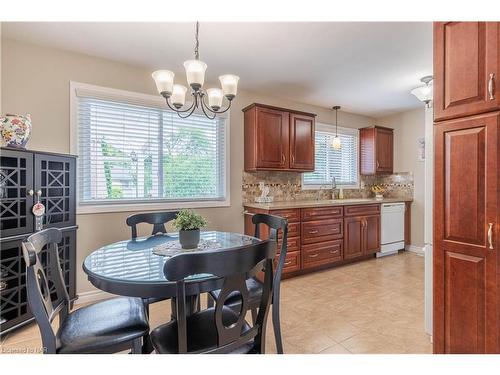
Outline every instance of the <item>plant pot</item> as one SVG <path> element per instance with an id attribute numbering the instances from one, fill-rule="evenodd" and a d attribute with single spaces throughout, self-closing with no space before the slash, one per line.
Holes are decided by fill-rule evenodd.
<path id="1" fill-rule="evenodd" d="M 180 230 L 179 233 L 179 241 L 183 249 L 196 249 L 200 241 L 200 229 L 194 229 L 192 230 Z"/>

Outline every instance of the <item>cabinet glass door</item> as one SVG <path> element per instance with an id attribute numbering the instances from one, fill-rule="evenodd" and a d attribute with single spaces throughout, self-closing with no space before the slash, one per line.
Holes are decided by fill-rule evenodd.
<path id="1" fill-rule="evenodd" d="M 3 238 L 11 236 L 30 233 L 33 229 L 33 217 L 31 210 L 33 203 L 33 198 L 29 195 L 29 191 L 33 188 L 33 153 L 6 149 L 2 149 L 0 159 L 0 237 Z"/>
<path id="2" fill-rule="evenodd" d="M 75 225 L 75 178 L 76 160 L 72 158 L 53 155 L 41 154 L 35 154 L 35 194 L 40 193 L 40 202 L 45 205 L 44 227 L 66 227 Z"/>

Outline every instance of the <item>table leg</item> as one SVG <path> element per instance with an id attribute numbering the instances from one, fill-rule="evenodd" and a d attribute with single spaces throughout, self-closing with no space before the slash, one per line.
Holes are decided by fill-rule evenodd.
<path id="1" fill-rule="evenodd" d="M 200 295 L 195 295 L 193 296 L 187 296 L 186 299 L 186 306 L 187 310 L 186 312 L 186 316 L 189 316 L 195 313 L 200 311 Z M 171 319 L 176 319 L 176 298 L 172 296 L 171 301 Z"/>

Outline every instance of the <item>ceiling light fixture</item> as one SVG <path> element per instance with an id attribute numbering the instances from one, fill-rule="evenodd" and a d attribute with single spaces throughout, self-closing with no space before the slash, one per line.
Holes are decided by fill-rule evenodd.
<path id="1" fill-rule="evenodd" d="M 187 87 L 178 84 L 174 84 L 174 72 L 167 70 L 159 70 L 152 73 L 152 77 L 154 80 L 159 93 L 164 97 L 169 108 L 174 111 L 182 118 L 188 118 L 197 108 L 201 108 L 206 117 L 212 119 L 218 114 L 228 111 L 231 106 L 232 100 L 236 97 L 239 77 L 231 74 L 223 75 L 219 77 L 222 89 L 216 88 L 211 88 L 204 91 L 202 88 L 204 83 L 207 64 L 199 60 L 199 54 L 198 50 L 199 46 L 199 22 L 196 22 L 194 60 L 188 60 L 184 62 L 184 66 L 186 73 L 188 83 L 191 88 L 191 94 L 193 98 L 191 106 L 186 109 L 181 109 L 185 104 L 186 99 Z M 221 110 L 224 96 L 228 101 L 227 108 Z M 207 105 L 205 97 L 209 97 Z"/>
<path id="2" fill-rule="evenodd" d="M 340 150 L 341 148 L 341 141 L 338 135 L 338 110 L 342 107 L 338 106 L 335 106 L 331 108 L 334 110 L 335 110 L 335 136 L 332 141 L 331 146 L 332 148 L 336 150 Z"/>
<path id="3" fill-rule="evenodd" d="M 433 77 L 434 76 L 431 75 L 421 78 L 421 83 L 422 81 L 425 85 L 416 88 L 410 91 L 415 96 L 421 101 L 425 103 L 427 108 L 430 108 L 430 102 L 432 101 L 433 97 L 433 87 L 432 80 L 433 82 Z"/>

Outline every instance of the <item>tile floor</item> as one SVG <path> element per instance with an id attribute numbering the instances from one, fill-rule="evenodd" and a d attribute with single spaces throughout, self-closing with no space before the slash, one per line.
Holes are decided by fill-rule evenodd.
<path id="1" fill-rule="evenodd" d="M 404 252 L 394 256 L 360 262 L 282 281 L 281 317 L 285 353 L 323 353 L 327 354 L 374 353 L 432 353 L 432 346 L 428 336 L 424 331 L 424 258 L 410 253 Z M 38 329 L 33 323 L 2 338 L 0 353 L 22 352 L 36 352 L 41 345 Z M 164 322 L 170 314 L 170 302 L 166 301 L 151 306 L 150 326 L 154 327 Z M 276 353 L 271 322 L 268 327 L 267 352 Z"/>

